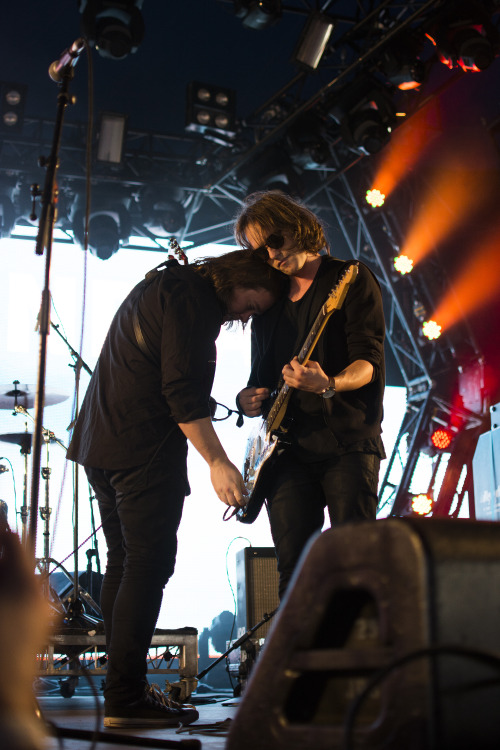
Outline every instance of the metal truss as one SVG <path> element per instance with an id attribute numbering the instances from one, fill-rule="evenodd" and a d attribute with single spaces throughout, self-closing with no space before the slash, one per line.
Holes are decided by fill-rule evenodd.
<path id="1" fill-rule="evenodd" d="M 451 412 L 451 394 L 464 367 L 482 357 L 465 322 L 433 343 L 421 338 L 418 310 L 433 309 L 448 285 L 446 274 L 437 256 L 430 260 L 427 274 L 396 275 L 391 263 L 402 242 L 410 215 L 404 197 L 395 209 L 373 210 L 360 201 L 369 183 L 369 162 L 349 145 L 328 112 L 360 74 L 370 76 L 395 97 L 405 97 L 402 103 L 407 114 L 418 109 L 423 98 L 413 92 L 403 95 L 384 78 L 380 54 L 405 33 L 422 38 L 443 10 L 454 8 L 452 0 L 430 0 L 404 3 L 393 0 L 359 0 L 352 2 L 291 0 L 283 5 L 283 12 L 304 15 L 315 9 L 334 15 L 338 22 L 316 75 L 301 72 L 240 123 L 235 137 L 207 133 L 174 135 L 135 131 L 127 132 L 123 163 L 113 166 L 92 162 L 92 185 L 122 191 L 135 233 L 152 237 L 140 211 L 143 190 L 172 186 L 180 193 L 186 220 L 176 239 L 196 245 L 231 242 L 233 219 L 246 194 L 253 188 L 268 187 L 257 167 L 266 169 L 276 154 L 283 154 L 289 186 L 324 220 L 334 254 L 366 262 L 374 271 L 381 285 L 386 317 L 390 383 L 406 387 L 408 406 L 380 491 L 380 504 L 388 513 L 407 514 L 409 487 L 430 426 Z M 53 123 L 44 120 L 26 119 L 22 133 L 1 137 L 0 180 L 19 181 L 20 209 L 24 217 L 30 214 L 29 185 L 42 181 L 43 171 L 37 165 L 40 156 L 50 151 Z M 71 230 L 70 210 L 76 194 L 82 192 L 86 175 L 86 126 L 68 122 L 64 128 L 59 171 L 59 227 Z M 291 134 L 312 116 L 329 157 L 305 164 Z M 469 464 L 474 440 L 463 440 L 457 462 L 452 454 L 449 464 L 454 468 L 445 479 L 439 505 L 442 513 L 450 512 L 457 489 L 457 463 Z M 484 424 L 484 409 L 465 409 L 463 415 L 464 432 L 471 439 Z M 435 52 L 431 52 L 425 64 L 433 65 Z"/>

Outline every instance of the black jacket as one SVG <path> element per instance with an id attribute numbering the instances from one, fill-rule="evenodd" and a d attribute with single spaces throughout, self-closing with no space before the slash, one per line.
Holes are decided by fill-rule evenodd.
<path id="1" fill-rule="evenodd" d="M 364 264 L 359 264 L 358 276 L 349 289 L 343 306 L 331 316 L 311 358 L 319 362 L 327 375 L 334 376 L 355 360 L 364 359 L 373 364 L 374 372 L 372 381 L 358 390 L 338 393 L 331 399 L 320 400 L 326 422 L 341 449 L 353 448 L 372 451 L 384 456 L 382 443 L 380 439 L 385 379 L 384 350 L 385 325 L 380 287 L 373 273 Z M 285 301 L 280 301 L 268 311 L 252 320 L 252 368 L 247 386 L 276 388 L 277 384 L 273 353 L 274 342 L 279 334 L 279 321 Z M 298 335 L 295 351 L 290 353 L 289 360 L 300 350 L 321 307 L 337 281 L 346 262 L 324 255 L 308 298 L 309 306 L 302 329 Z M 295 390 L 289 407 L 293 413 L 318 409 L 318 395 Z"/>
<path id="2" fill-rule="evenodd" d="M 86 393 L 67 454 L 70 459 L 95 468 L 118 469 L 141 465 L 149 460 L 162 442 L 167 439 L 186 442 L 178 424 L 210 416 L 209 401 L 216 365 L 216 342 L 223 320 L 223 312 L 211 284 L 189 267 L 175 264 L 155 275 L 151 281 L 142 281 L 131 291 L 118 310 L 112 322 Z M 144 353 L 138 345 L 133 325 L 134 311 L 138 311 L 140 325 L 149 353 Z"/>

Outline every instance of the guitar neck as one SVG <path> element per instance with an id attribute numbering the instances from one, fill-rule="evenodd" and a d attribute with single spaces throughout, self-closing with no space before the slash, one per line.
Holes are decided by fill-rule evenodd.
<path id="1" fill-rule="evenodd" d="M 325 303 L 321 308 L 307 337 L 297 357 L 301 365 L 308 361 L 327 322 L 333 311 L 327 311 Z M 266 420 L 266 434 L 278 429 L 281 423 L 293 391 L 294 389 L 285 383 L 283 383 L 280 389 Z"/>
<path id="2" fill-rule="evenodd" d="M 297 357 L 300 364 L 307 363 L 332 313 L 339 308 L 343 303 L 349 287 L 356 277 L 358 270 L 358 263 L 352 263 L 343 274 L 335 288 L 331 291 L 327 299 L 320 309 L 305 341 Z M 291 396 L 294 389 L 281 381 L 280 389 L 277 396 L 265 421 L 266 435 L 278 429 L 283 419 Z"/>

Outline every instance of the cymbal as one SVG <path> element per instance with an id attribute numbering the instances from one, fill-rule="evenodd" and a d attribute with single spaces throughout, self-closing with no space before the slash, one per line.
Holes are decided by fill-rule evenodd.
<path id="1" fill-rule="evenodd" d="M 35 405 L 36 385 L 17 384 L 13 383 L 5 385 L 0 385 L 0 409 L 9 409 L 13 411 L 16 405 L 20 405 L 27 409 L 31 408 Z M 48 406 L 56 404 L 66 400 L 69 396 L 60 394 L 45 392 L 44 406 Z"/>
<path id="2" fill-rule="evenodd" d="M 19 432 L 17 433 L 12 433 L 0 434 L 0 441 L 19 445 L 22 448 L 27 452 L 30 452 L 32 443 L 32 434 L 28 432 Z"/>

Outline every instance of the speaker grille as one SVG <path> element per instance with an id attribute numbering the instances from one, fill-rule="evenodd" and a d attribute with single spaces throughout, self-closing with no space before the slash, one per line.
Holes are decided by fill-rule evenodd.
<path id="1" fill-rule="evenodd" d="M 239 635 L 247 631 L 262 620 L 265 613 L 269 614 L 278 607 L 278 580 L 277 563 L 274 548 L 250 548 L 239 550 L 236 557 L 237 567 L 237 592 L 238 606 L 237 623 Z M 256 639 L 266 638 L 272 622 L 272 619 L 257 630 L 255 634 Z"/>

